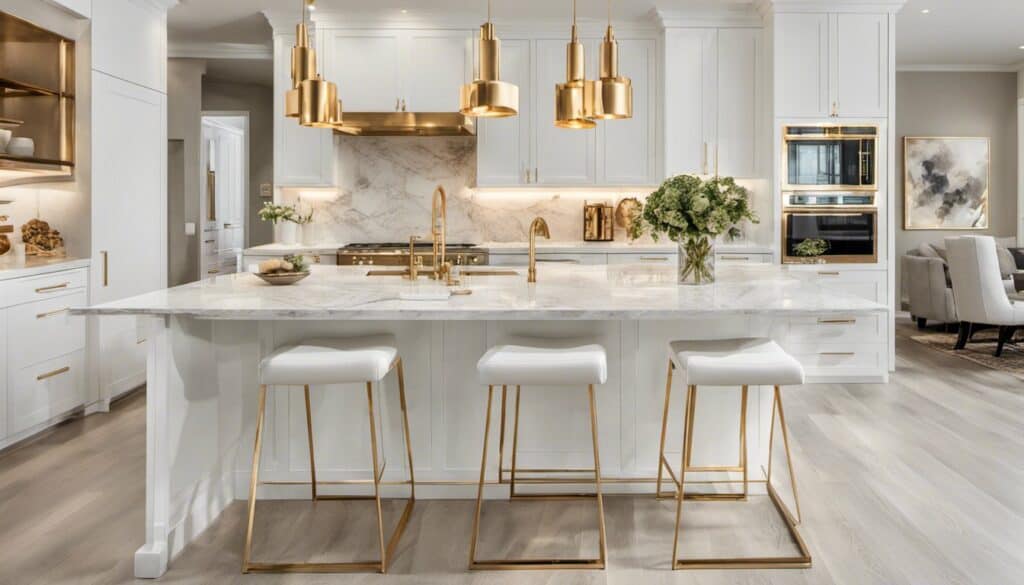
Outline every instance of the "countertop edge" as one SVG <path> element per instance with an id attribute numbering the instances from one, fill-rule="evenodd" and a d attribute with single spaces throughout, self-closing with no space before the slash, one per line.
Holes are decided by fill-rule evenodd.
<path id="1" fill-rule="evenodd" d="M 32 266 L 19 265 L 17 266 L 7 266 L 0 261 L 0 282 L 8 280 L 34 276 L 75 269 L 88 268 L 91 264 L 91 260 L 87 258 L 61 258 L 59 259 L 53 259 L 43 264 Z"/>

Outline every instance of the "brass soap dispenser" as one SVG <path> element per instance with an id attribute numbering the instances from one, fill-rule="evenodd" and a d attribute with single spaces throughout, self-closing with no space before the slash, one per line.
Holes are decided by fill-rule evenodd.
<path id="1" fill-rule="evenodd" d="M 583 216 L 583 241 L 589 241 L 606 242 L 614 240 L 614 209 L 610 204 L 604 203 L 593 203 L 585 202 Z"/>

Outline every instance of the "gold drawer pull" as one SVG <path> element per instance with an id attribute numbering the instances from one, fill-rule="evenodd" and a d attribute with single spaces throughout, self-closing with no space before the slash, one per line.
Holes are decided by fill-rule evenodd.
<path id="1" fill-rule="evenodd" d="M 542 259 L 538 258 L 536 261 L 539 263 L 552 263 L 575 264 L 580 264 L 580 261 L 575 259 Z"/>
<path id="2" fill-rule="evenodd" d="M 213 239 L 207 239 L 209 240 L 204 240 L 204 243 L 211 244 L 209 243 L 214 243 L 217 241 Z"/>
<path id="3" fill-rule="evenodd" d="M 136 343 L 137 345 L 145 343 L 148 340 L 145 338 L 142 339 L 137 341 Z"/>
<path id="4" fill-rule="evenodd" d="M 59 369 L 46 373 L 37 376 L 37 381 L 40 381 L 63 374 L 70 371 L 70 366 L 66 366 Z"/>
<path id="5" fill-rule="evenodd" d="M 821 356 L 844 357 L 848 357 L 856 355 L 854 352 L 820 352 L 819 355 Z"/>
<path id="6" fill-rule="evenodd" d="M 856 323 L 856 319 L 818 319 L 818 323 L 821 324 L 837 325 L 854 324 Z"/>
<path id="7" fill-rule="evenodd" d="M 668 261 L 668 257 L 640 257 L 641 262 L 664 262 Z"/>
<path id="8" fill-rule="evenodd" d="M 66 312 L 70 310 L 70 307 L 67 307 L 60 309 L 42 313 L 36 315 L 36 319 L 42 319 L 51 316 Z"/>
<path id="9" fill-rule="evenodd" d="M 208 269 L 208 274 L 217 274 L 221 271 L 218 269 L 210 269 L 209 271 Z"/>
<path id="10" fill-rule="evenodd" d="M 67 288 L 71 282 L 65 282 L 60 284 L 44 287 L 34 289 L 36 293 L 45 293 Z"/>
<path id="11" fill-rule="evenodd" d="M 720 259 L 723 260 L 750 261 L 750 257 L 746 256 L 738 257 L 740 256 L 721 256 Z"/>
<path id="12" fill-rule="evenodd" d="M 819 271 L 818 274 L 820 276 L 840 276 L 840 273 L 837 271 Z"/>

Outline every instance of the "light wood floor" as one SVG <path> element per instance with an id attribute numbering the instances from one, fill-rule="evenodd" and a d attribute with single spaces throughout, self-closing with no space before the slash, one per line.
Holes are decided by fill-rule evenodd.
<path id="1" fill-rule="evenodd" d="M 604 572 L 467 573 L 465 567 L 472 503 L 467 501 L 419 501 L 389 575 L 240 575 L 239 566 L 244 506 L 240 501 L 176 561 L 162 582 L 225 585 L 236 583 L 561 584 L 787 584 L 910 585 L 1020 583 L 1024 576 L 1024 382 L 963 360 L 952 360 L 904 338 L 913 330 L 901 323 L 898 336 L 898 370 L 889 385 L 811 386 L 787 390 L 787 416 L 791 429 L 805 520 L 802 530 L 815 558 L 812 570 L 670 572 L 673 502 L 617 496 L 606 499 L 610 568 Z M 144 395 L 124 399 L 111 413 L 68 422 L 34 442 L 0 456 L 0 585 L 132 583 L 132 554 L 143 541 Z M 371 509 L 358 503 L 316 502 L 290 502 L 261 505 L 257 528 L 274 523 L 274 532 L 262 531 L 256 542 L 256 556 L 322 560 L 372 556 Z M 481 554 L 592 554 L 596 545 L 593 513 L 587 502 L 546 504 L 496 502 L 486 506 Z M 786 535 L 763 497 L 746 504 L 687 503 L 684 548 L 691 554 L 734 552 L 743 555 L 787 551 Z M 393 522 L 401 503 L 388 507 Z M 544 519 L 541 533 L 533 524 Z"/>

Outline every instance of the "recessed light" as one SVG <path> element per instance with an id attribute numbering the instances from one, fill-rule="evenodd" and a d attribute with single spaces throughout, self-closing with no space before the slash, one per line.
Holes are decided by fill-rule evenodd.
<path id="1" fill-rule="evenodd" d="M 408 12 L 408 10 L 406 9 L 402 9 L 401 12 L 403 14 L 407 14 Z"/>
<path id="2" fill-rule="evenodd" d="M 931 12 L 930 9 L 929 9 L 925 8 L 927 9 L 922 9 L 921 12 L 923 14 L 928 14 Z"/>
<path id="3" fill-rule="evenodd" d="M 1019 49 L 1024 50 L 1024 45 L 1021 45 L 1019 48 Z"/>

